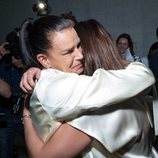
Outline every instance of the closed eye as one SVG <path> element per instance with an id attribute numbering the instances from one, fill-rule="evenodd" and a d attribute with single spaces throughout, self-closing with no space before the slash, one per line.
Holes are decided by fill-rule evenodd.
<path id="1" fill-rule="evenodd" d="M 65 55 L 73 53 L 74 49 L 73 48 L 69 50 L 62 55 Z"/>

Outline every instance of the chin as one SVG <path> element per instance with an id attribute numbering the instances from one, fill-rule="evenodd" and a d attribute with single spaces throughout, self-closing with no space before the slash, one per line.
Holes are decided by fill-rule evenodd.
<path id="1" fill-rule="evenodd" d="M 75 72 L 79 75 L 83 73 L 83 67 L 82 69 L 79 69 Z"/>
<path id="2" fill-rule="evenodd" d="M 121 54 L 124 54 L 126 52 L 124 51 L 120 51 Z"/>

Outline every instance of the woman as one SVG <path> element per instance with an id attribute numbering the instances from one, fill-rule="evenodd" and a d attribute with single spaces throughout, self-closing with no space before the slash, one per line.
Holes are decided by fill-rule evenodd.
<path id="1" fill-rule="evenodd" d="M 63 73 L 59 71 L 55 70 L 55 71 L 52 77 L 56 79 L 53 82 L 55 86 L 56 87 L 52 87 L 52 80 L 49 82 L 46 77 L 50 78 L 51 76 L 52 75 L 45 76 L 46 73 L 42 73 L 41 77 L 38 82 L 36 86 L 35 90 L 32 96 L 31 111 L 33 113 L 40 114 L 41 112 L 41 108 L 38 108 L 39 103 L 38 99 L 42 104 L 42 100 L 44 100 L 45 104 L 48 106 L 44 108 L 46 112 L 50 114 L 48 117 L 45 116 L 48 120 L 45 121 L 45 124 L 49 119 L 49 125 L 53 123 L 54 122 L 55 127 L 56 128 L 50 131 L 52 132 L 43 132 L 41 128 L 38 123 L 42 121 L 37 117 L 39 120 L 33 121 L 37 122 L 35 124 L 37 130 L 40 134 L 41 138 L 48 143 L 45 144 L 38 138 L 35 129 L 33 132 L 33 129 L 31 122 L 25 119 L 29 117 L 24 117 L 25 132 L 26 134 L 26 140 L 28 144 L 29 150 L 34 157 L 38 156 L 49 157 L 73 157 L 77 155 L 79 153 L 91 142 L 92 142 L 89 146 L 89 150 L 88 148 L 82 156 L 83 157 L 89 157 L 93 155 L 93 157 L 107 157 L 111 156 L 116 157 L 119 155 L 126 157 L 126 156 L 131 154 L 135 148 L 135 151 L 137 147 L 137 143 L 136 143 L 132 141 L 135 136 L 136 133 L 131 133 L 125 132 L 120 135 L 124 135 L 126 139 L 125 133 L 128 134 L 128 140 L 123 138 L 121 144 L 118 136 L 118 139 L 114 139 L 115 135 L 118 131 L 118 129 L 122 126 L 117 126 L 117 129 L 113 130 L 116 132 L 109 131 L 107 127 L 113 125 L 109 121 L 108 126 L 105 123 L 107 118 L 108 119 L 110 113 L 111 118 L 112 116 L 116 111 L 119 107 L 119 112 L 121 110 L 121 113 L 117 112 L 122 116 L 124 109 L 124 105 L 128 104 L 131 105 L 133 103 L 135 103 L 139 100 L 132 99 L 130 104 L 129 103 L 125 102 L 124 104 L 118 104 L 118 106 L 113 106 L 112 108 L 107 106 L 107 109 L 102 109 L 103 111 L 97 110 L 99 111 L 94 112 L 94 109 L 97 109 L 102 106 L 102 104 L 110 105 L 114 101 L 110 100 L 112 99 L 116 100 L 114 102 L 117 103 L 124 99 L 117 98 L 119 97 L 115 95 L 115 93 L 116 89 L 114 88 L 106 89 L 106 87 L 108 87 L 107 83 L 115 78 L 111 74 L 115 73 L 111 70 L 109 74 L 107 75 L 104 70 L 98 70 L 104 72 L 104 75 L 99 74 L 101 75 L 99 77 L 101 84 L 97 84 L 97 82 L 95 82 L 97 86 L 95 88 L 94 82 L 88 82 L 89 81 L 93 78 L 92 81 L 94 81 L 97 76 L 97 72 L 96 74 L 94 73 L 92 77 L 81 76 L 76 75 L 68 73 Z M 104 56 L 106 53 L 110 53 L 107 55 L 110 55 L 112 59 L 118 59 L 119 56 L 115 55 L 115 48 L 114 48 L 110 37 L 106 31 L 104 31 L 103 27 L 94 20 L 87 22 L 87 25 L 84 26 L 87 32 L 87 27 L 89 28 L 88 30 L 92 33 L 97 33 L 93 36 L 99 37 L 102 37 L 100 41 L 99 40 L 100 38 L 96 41 L 96 45 L 99 44 L 103 45 L 101 50 L 104 50 L 104 55 L 102 53 L 102 56 Z M 65 36 L 66 42 L 68 39 L 68 43 L 65 44 L 63 39 L 64 39 L 63 36 L 67 33 L 69 32 L 69 36 L 70 38 L 72 34 L 69 31 L 73 31 L 69 28 L 70 30 L 65 29 L 61 31 L 61 30 L 52 34 L 57 36 L 54 37 L 55 40 L 53 41 L 53 38 L 51 38 L 53 42 L 54 42 L 54 46 L 53 50 L 59 51 L 61 49 L 55 50 L 60 47 L 57 47 L 57 42 L 59 42 L 59 38 L 57 37 L 62 37 L 62 44 L 69 45 L 67 44 L 71 43 L 67 36 Z M 144 129 L 141 125 L 141 130 L 139 130 L 139 132 L 143 130 L 145 135 L 148 135 L 148 130 L 145 130 L 145 128 L 150 128 L 150 124 L 149 121 L 146 116 L 146 112 L 144 110 L 144 106 L 138 106 L 138 103 L 137 105 L 139 110 L 139 107 L 142 111 L 140 115 L 141 116 L 143 115 L 142 119 L 147 121 L 147 125 Z M 42 85 L 43 85 L 47 84 L 50 89 L 58 90 L 52 95 L 51 91 L 51 96 L 47 95 L 47 97 L 43 98 L 43 94 L 45 94 L 46 92 L 45 90 L 47 89 L 47 93 L 48 93 L 48 88 L 44 89 L 43 90 Z M 123 67 L 123 63 L 121 61 L 117 61 L 112 64 L 111 63 L 111 69 L 119 69 Z M 70 50 L 72 51 L 68 51 L 68 55 L 70 52 L 70 54 L 74 53 L 74 49 L 78 48 L 78 41 L 80 40 L 71 40 L 73 41 L 77 41 L 71 49 L 65 49 L 65 47 L 64 46 L 64 50 Z M 115 76 L 120 76 L 116 78 L 119 79 L 114 81 L 116 82 L 111 82 L 116 85 L 110 86 L 111 87 L 116 86 L 117 88 L 116 84 L 121 83 L 119 77 L 121 77 L 121 73 L 119 73 L 123 70 L 118 70 Z M 42 55 L 38 56 L 37 54 L 37 58 L 40 62 L 43 66 L 49 66 L 50 62 L 48 57 L 46 61 L 47 62 L 42 63 L 41 61 L 45 60 L 46 59 L 41 60 L 40 61 L 38 57 L 47 57 Z M 148 139 L 144 140 L 139 137 L 140 141 L 140 145 L 143 145 L 143 149 L 147 149 L 144 145 L 147 145 L 144 143 L 150 144 L 150 142 Z M 125 147 L 130 147 L 128 146 L 132 144 L 131 150 L 126 151 L 126 153 L 122 153 L 121 149 L 124 145 L 128 145 Z M 102 67 L 101 62 L 98 62 L 100 57 L 93 63 L 97 63 L 96 68 L 104 68 L 104 63 Z M 61 92 L 57 87 L 61 86 L 63 89 L 65 85 L 63 83 L 66 78 L 67 87 L 63 90 L 61 91 L 65 91 L 61 94 Z M 151 149 L 150 148 L 150 153 L 148 153 L 144 151 L 139 151 L 138 155 L 151 155 L 152 153 Z M 111 90 L 113 92 L 109 94 L 113 97 L 110 99 L 108 95 L 104 96 L 100 95 L 103 94 L 104 90 L 105 90 L 105 94 L 108 91 L 107 95 Z M 33 141 L 36 137 L 36 144 L 38 141 L 38 147 L 36 146 L 35 150 L 33 149 L 34 141 Z M 76 78 L 81 84 L 79 86 L 75 84 L 79 82 L 73 82 Z M 67 123 L 71 125 L 71 126 L 64 124 L 60 126 L 63 121 L 67 121 Z M 129 130 L 131 128 L 127 128 L 131 125 L 127 124 L 126 125 L 123 129 L 126 128 Z M 102 89 L 102 94 L 101 91 L 98 91 L 102 86 L 105 86 L 103 91 Z M 68 78 L 72 78 L 71 83 L 73 86 L 67 83 L 71 81 L 67 82 L 70 79 Z M 24 115 L 29 113 L 25 107 L 24 114 Z M 138 113 L 134 114 L 135 113 L 131 112 L 131 116 L 132 118 L 133 114 L 137 117 Z M 108 80 L 104 80 L 104 85 L 101 78 L 108 78 Z M 129 114 L 130 108 L 128 112 L 128 109 L 125 116 L 129 116 Z M 79 70 L 82 66 L 79 64 L 76 64 L 81 66 L 74 70 Z M 134 122 L 139 124 L 137 119 L 134 119 Z M 57 101 L 53 100 L 55 99 L 53 95 L 57 95 L 56 96 Z M 87 60 L 93 60 L 93 56 L 91 59 L 87 57 Z M 95 94 L 97 90 L 99 95 L 94 95 L 94 92 Z M 109 134 L 111 134 L 111 140 L 107 140 L 109 139 Z M 39 90 L 41 92 L 41 87 L 42 89 L 42 93 L 44 93 L 40 95 Z M 91 110 L 87 114 L 87 108 Z M 48 34 L 50 38 L 51 36 L 47 31 L 47 36 Z M 52 73 L 52 69 L 47 73 Z M 87 50 L 92 50 L 90 49 L 89 49 L 87 44 Z M 85 48 L 85 53 L 88 54 L 88 53 Z M 97 52 L 95 55 L 95 60 L 97 56 L 97 55 Z M 122 124 L 122 120 L 121 122 L 120 120 L 119 125 Z M 81 78 L 84 78 L 83 83 L 81 79 Z M 42 137 L 42 133 L 44 133 L 44 136 L 45 137 Z M 58 82 L 60 78 L 60 86 Z M 134 112 L 136 107 L 133 107 Z M 77 138 L 77 140 L 74 145 L 74 141 L 76 140 Z M 77 87 L 81 89 L 78 91 Z M 77 36 L 76 38 L 72 38 L 74 39 L 78 39 Z M 75 87 L 73 90 L 70 88 Z M 99 127 L 100 130 L 96 131 Z M 89 40 L 89 41 L 91 45 L 91 40 Z M 45 83 L 41 82 L 45 80 Z M 85 112 L 83 116 L 82 112 Z M 58 128 L 57 132 L 55 132 L 57 128 Z M 98 35 L 98 32 L 100 36 L 95 36 Z M 101 29 L 96 29 L 98 27 Z M 86 92 L 88 90 L 90 93 Z M 63 95 L 61 98 L 59 96 Z M 67 98 L 64 99 L 63 96 Z M 49 118 L 50 115 L 52 119 Z M 78 118 L 74 119 L 72 119 L 76 117 Z M 64 128 L 64 133 L 62 132 L 63 130 Z M 101 54 L 98 54 L 99 57 Z M 94 104 L 97 102 L 97 105 Z M 68 108 L 68 110 L 66 109 L 63 108 Z M 31 127 L 32 131 L 30 132 Z M 70 148 L 69 148 L 71 145 L 71 151 Z M 98 47 L 94 48 L 98 49 Z M 65 52 L 65 51 L 61 51 L 61 52 Z M 130 73 L 130 77 L 131 79 L 131 75 Z M 88 84 L 91 86 L 87 86 Z M 102 98 L 106 98 L 105 100 Z M 108 113 L 107 115 L 104 113 Z M 112 143 L 111 145 L 110 147 L 110 143 Z M 108 38 L 107 40 L 104 39 Z M 105 42 L 106 41 L 106 44 L 104 44 Z M 96 32 L 93 31 L 96 30 Z M 106 46 L 110 45 L 109 46 L 109 47 Z M 102 51 L 98 50 L 99 51 L 101 52 Z M 67 54 L 67 52 L 66 52 L 66 56 Z M 80 57 L 76 58 L 79 59 L 79 58 Z M 105 63 L 108 64 L 108 63 L 109 62 Z M 54 104 L 53 105 L 53 106 L 50 105 Z M 33 108 L 37 107 L 36 108 L 36 109 Z M 57 127 L 61 126 L 60 127 L 60 128 Z M 77 133 L 77 134 L 74 133 L 78 132 Z M 66 136 L 63 135 L 67 134 L 66 135 Z M 135 153 L 133 154 L 137 153 L 136 151 Z M 92 47 L 94 46 L 93 44 Z M 75 71 L 78 72 L 80 71 Z M 93 84 L 89 84 L 90 83 L 91 83 Z M 121 93 L 121 88 L 120 91 Z M 79 108 L 76 107 L 78 106 Z M 57 121 L 54 120 L 59 120 Z M 74 127 L 76 128 L 71 128 Z M 106 131 L 107 128 L 107 133 Z M 54 131 L 54 136 L 53 134 Z M 30 136 L 29 133 L 31 134 Z M 83 138 L 85 139 L 80 139 Z M 129 140 L 130 137 L 130 142 Z"/>
<path id="2" fill-rule="evenodd" d="M 133 43 L 132 39 L 129 34 L 125 33 L 124 33 L 120 35 L 119 36 L 116 41 L 117 47 L 119 52 L 123 57 L 124 58 L 127 60 L 132 61 L 132 62 L 135 61 L 141 62 L 140 56 L 139 58 L 136 54 L 135 56 Z"/>

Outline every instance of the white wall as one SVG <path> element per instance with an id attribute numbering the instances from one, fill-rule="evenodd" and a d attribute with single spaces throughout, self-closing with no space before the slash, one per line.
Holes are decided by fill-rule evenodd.
<path id="1" fill-rule="evenodd" d="M 72 11 L 78 20 L 87 20 L 85 19 L 95 18 L 103 24 L 112 35 L 114 39 L 121 33 L 125 32 L 130 34 L 132 38 L 135 43 L 136 53 L 141 56 L 146 55 L 150 46 L 156 39 L 155 30 L 158 25 L 158 0 L 48 0 L 52 10 L 51 14 L 59 15 L 59 14 L 67 12 Z M 7 34 L 11 31 L 16 27 L 20 26 L 21 22 L 25 19 L 29 17 L 36 17 L 32 10 L 32 6 L 37 0 L 0 0 L 0 41 L 2 42 Z"/>

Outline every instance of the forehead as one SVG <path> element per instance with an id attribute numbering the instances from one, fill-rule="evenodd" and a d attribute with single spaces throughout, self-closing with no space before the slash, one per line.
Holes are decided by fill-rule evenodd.
<path id="1" fill-rule="evenodd" d="M 58 31 L 54 33 L 51 33 L 50 31 L 49 36 L 50 44 L 52 45 L 51 52 L 53 51 L 55 53 L 59 53 L 61 54 L 63 52 L 76 47 L 80 41 L 80 40 L 75 30 L 73 29 L 75 28 L 68 28 L 61 31 Z"/>
<path id="2" fill-rule="evenodd" d="M 51 33 L 50 31 L 49 35 L 49 39 L 51 43 L 52 47 L 54 50 L 59 49 L 59 51 L 62 51 L 70 48 L 75 46 L 80 40 L 75 30 L 73 29 L 75 28 L 68 28 L 60 31 L 58 31 L 54 33 L 53 32 Z"/>

